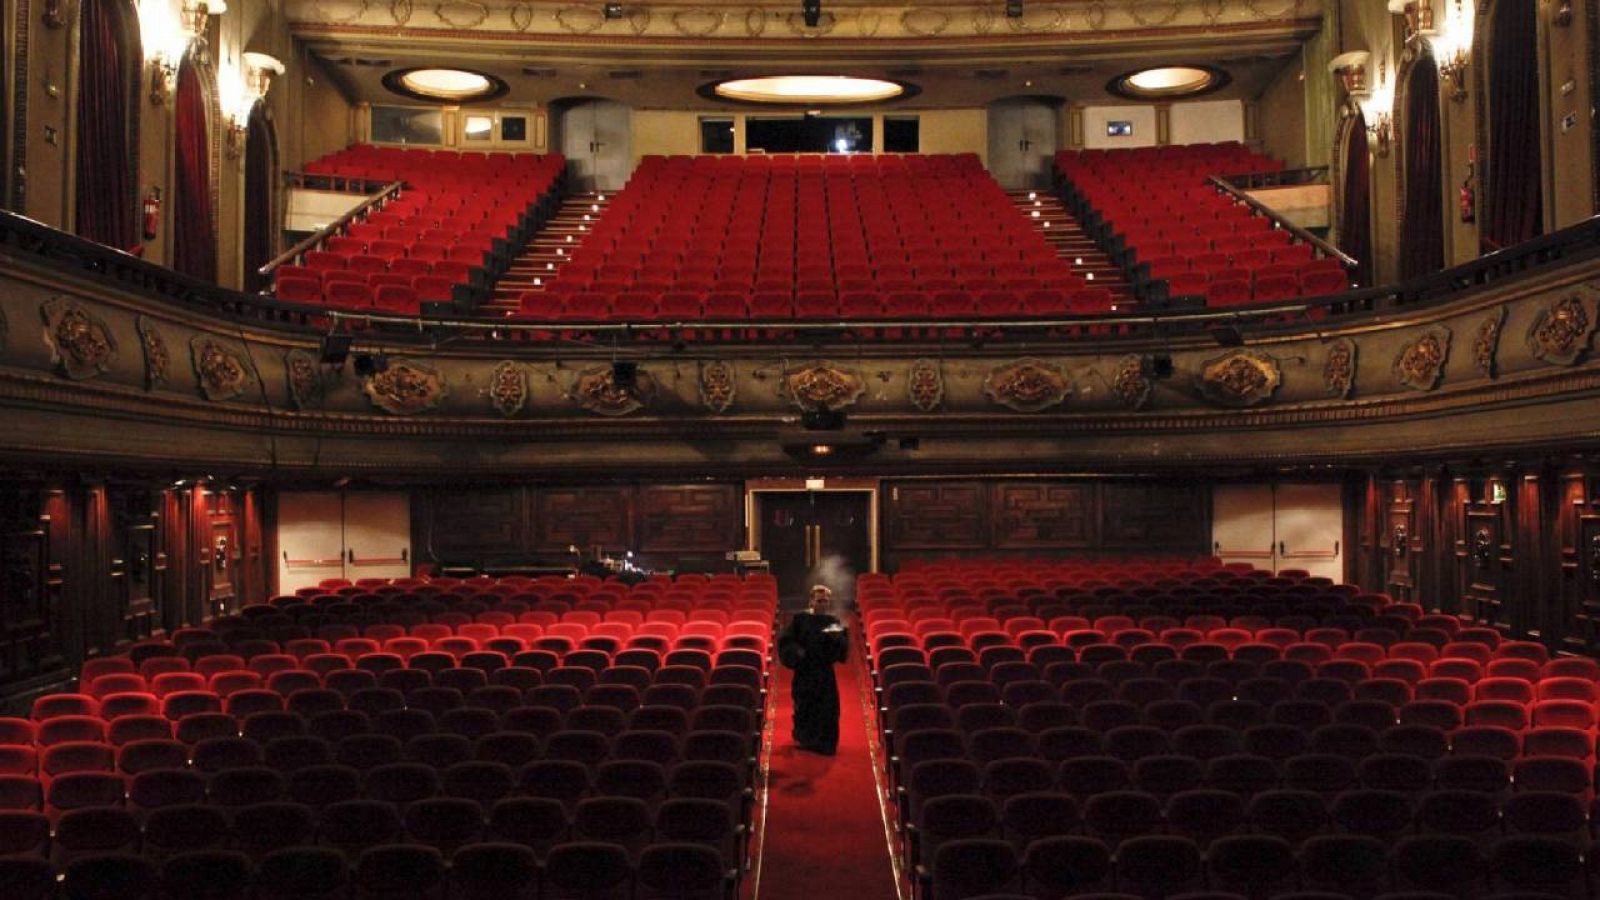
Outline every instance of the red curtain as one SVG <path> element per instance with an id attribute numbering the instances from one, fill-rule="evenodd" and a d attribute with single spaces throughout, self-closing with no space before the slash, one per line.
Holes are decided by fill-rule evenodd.
<path id="1" fill-rule="evenodd" d="M 78 96 L 75 222 L 79 236 L 120 249 L 133 249 L 137 243 L 131 169 L 133 157 L 129 137 L 129 58 L 124 52 L 124 21 L 119 0 L 82 0 L 80 34 L 81 88 Z"/>
<path id="2" fill-rule="evenodd" d="M 276 157 L 272 128 L 265 115 L 265 105 L 257 103 L 248 120 L 245 154 L 245 215 L 244 228 L 245 286 L 247 290 L 258 290 L 265 286 L 265 280 L 258 274 L 258 269 L 272 259 L 276 251 L 275 190 Z"/>
<path id="3" fill-rule="evenodd" d="M 1360 286 L 1372 286 L 1372 255 L 1370 209 L 1370 169 L 1368 140 L 1365 119 L 1359 112 L 1352 120 L 1343 158 L 1343 188 L 1341 204 L 1342 215 L 1339 228 L 1340 249 L 1360 263 L 1355 273 Z"/>
<path id="4" fill-rule="evenodd" d="M 175 101 L 176 135 L 176 177 L 172 201 L 173 225 L 172 267 L 177 271 L 205 281 L 215 282 L 217 275 L 217 252 L 211 200 L 210 175 L 210 142 L 207 95 L 196 63 L 189 57 L 180 68 Z"/>
<path id="5" fill-rule="evenodd" d="M 1400 275 L 1403 280 L 1438 272 L 1444 265 L 1439 97 L 1437 68 L 1431 57 L 1425 57 L 1412 66 L 1407 86 L 1401 143 L 1404 149 L 1404 211 L 1400 247 Z"/>
<path id="6" fill-rule="evenodd" d="M 1525 241 L 1542 234 L 1541 163 L 1541 141 L 1536 6 L 1533 0 L 1497 0 L 1491 18 L 1488 60 L 1488 166 L 1481 235 L 1482 249 L 1490 251 Z"/>

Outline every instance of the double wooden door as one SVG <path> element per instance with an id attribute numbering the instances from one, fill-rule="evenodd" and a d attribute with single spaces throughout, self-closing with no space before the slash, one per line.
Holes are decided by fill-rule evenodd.
<path id="1" fill-rule="evenodd" d="M 871 494 L 867 491 L 764 491 L 757 494 L 757 513 L 760 517 L 759 548 L 777 580 L 782 604 L 788 610 L 803 605 L 811 584 L 823 583 L 834 589 L 836 608 L 853 599 L 855 575 L 871 570 Z"/>

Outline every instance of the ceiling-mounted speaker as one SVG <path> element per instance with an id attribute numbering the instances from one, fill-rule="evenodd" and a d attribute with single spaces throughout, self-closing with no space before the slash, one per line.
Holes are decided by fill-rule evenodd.
<path id="1" fill-rule="evenodd" d="M 324 365 L 335 366 L 342 366 L 349 357 L 354 338 L 347 334 L 328 334 L 321 339 L 319 347 L 319 362 Z"/>
<path id="2" fill-rule="evenodd" d="M 1023 17 L 1024 11 L 1024 0 L 1006 0 L 1005 5 L 1005 14 L 1007 18 L 1018 19 Z"/>
<path id="3" fill-rule="evenodd" d="M 603 7 L 603 14 L 605 19 L 612 20 L 622 19 L 625 14 L 623 6 L 619 3 L 605 3 Z"/>
<path id="4" fill-rule="evenodd" d="M 804 24 L 808 27 L 816 27 L 820 24 L 821 8 L 821 0 L 802 0 L 802 13 Z"/>

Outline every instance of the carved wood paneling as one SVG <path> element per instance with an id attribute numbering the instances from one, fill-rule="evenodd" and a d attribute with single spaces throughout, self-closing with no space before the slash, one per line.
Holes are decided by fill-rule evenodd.
<path id="1" fill-rule="evenodd" d="M 1390 483 L 1383 518 L 1384 528 L 1379 537 L 1378 549 L 1386 561 L 1384 591 L 1398 601 L 1411 602 L 1415 599 L 1418 577 L 1418 553 L 1427 546 L 1420 532 L 1415 498 L 1416 488 L 1410 481 L 1396 480 Z"/>
<path id="2" fill-rule="evenodd" d="M 414 506 L 423 525 L 414 536 L 413 546 L 429 549 L 441 559 L 468 558 L 526 553 L 533 544 L 530 496 L 526 488 L 431 491 L 420 496 Z"/>
<path id="3" fill-rule="evenodd" d="M 1054 483 L 1031 481 L 994 484 L 994 544 L 999 549 L 1037 549 L 1046 548 L 1079 549 L 1091 547 L 1094 543 L 1095 507 L 1094 485 L 1085 483 Z"/>
<path id="4" fill-rule="evenodd" d="M 644 553 L 719 553 L 740 545 L 742 541 L 742 495 L 737 486 L 730 484 L 640 486 L 637 498 L 637 549 Z"/>
<path id="5" fill-rule="evenodd" d="M 988 512 L 989 497 L 988 486 L 980 482 L 912 482 L 892 485 L 886 492 L 885 514 L 885 531 L 892 546 L 899 550 L 978 550 L 989 546 Z"/>
<path id="6" fill-rule="evenodd" d="M 1100 547 L 1110 550 L 1165 554 L 1206 552 L 1209 543 L 1209 490 L 1203 486 L 1191 484 L 1127 483 L 1108 482 L 1100 485 Z"/>
<path id="7" fill-rule="evenodd" d="M 0 486 L 0 613 L 6 626 L 0 630 L 0 681 L 11 682 L 45 674 L 62 656 L 61 636 L 57 624 L 61 584 L 61 566 L 54 556 L 63 549 L 52 541 L 51 517 L 61 510 L 43 490 L 13 486 Z"/>
<path id="8" fill-rule="evenodd" d="M 623 487 L 588 487 L 584 488 L 548 488 L 538 491 L 535 508 L 539 536 L 536 549 L 546 552 L 564 552 L 570 545 L 586 549 L 597 546 L 613 550 L 631 549 L 633 545 L 632 512 L 632 489 Z"/>

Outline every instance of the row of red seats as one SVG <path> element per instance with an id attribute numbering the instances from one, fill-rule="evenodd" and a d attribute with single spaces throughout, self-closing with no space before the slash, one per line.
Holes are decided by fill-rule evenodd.
<path id="1" fill-rule="evenodd" d="M 1118 154 L 1057 154 L 1057 168 L 1084 205 L 1094 208 L 1114 230 L 1121 233 L 1123 245 L 1141 262 L 1152 263 L 1150 277 L 1168 281 L 1167 296 L 1202 296 L 1210 306 L 1227 306 L 1324 294 L 1344 288 L 1329 277 L 1313 279 L 1311 284 L 1275 278 L 1253 285 L 1249 274 L 1241 278 L 1212 276 L 1203 284 L 1192 278 L 1181 278 L 1180 261 L 1188 259 L 1196 270 L 1238 269 L 1251 270 L 1276 261 L 1276 251 L 1285 252 L 1284 262 L 1303 262 L 1312 255 L 1310 246 L 1292 244 L 1289 235 L 1222 194 L 1197 182 L 1208 175 L 1271 171 L 1281 165 L 1237 146 L 1198 154 L 1174 148 L 1127 150 Z M 1127 172 L 1139 172 L 1138 179 L 1129 181 Z"/>
<path id="2" fill-rule="evenodd" d="M 302 302 L 319 302 L 346 308 L 374 308 L 405 314 L 416 314 L 422 302 L 452 300 L 454 284 L 469 282 L 498 238 L 504 238 L 551 187 L 565 165 L 561 157 L 520 154 L 462 161 L 453 151 L 383 151 L 357 145 L 307 165 L 308 173 L 405 181 L 408 189 L 379 209 L 374 210 L 301 260 L 304 268 L 328 273 L 345 270 L 365 276 L 389 275 L 403 282 L 363 283 L 355 279 L 320 279 L 316 284 L 298 267 L 278 272 L 276 291 L 281 297 Z M 464 269 L 441 263 L 465 263 Z"/>

